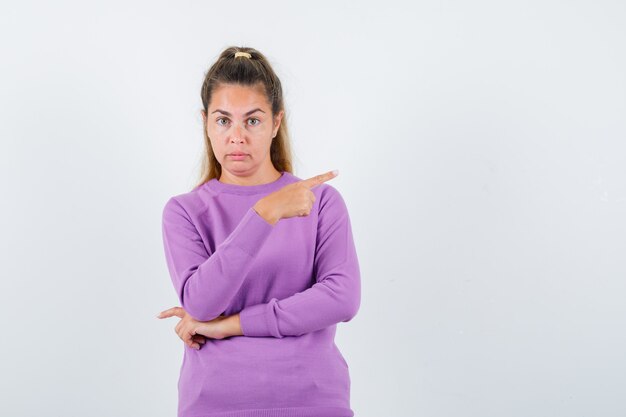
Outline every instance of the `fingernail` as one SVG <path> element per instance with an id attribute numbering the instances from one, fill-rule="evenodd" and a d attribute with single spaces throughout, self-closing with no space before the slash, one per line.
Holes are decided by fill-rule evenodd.
<path id="1" fill-rule="evenodd" d="M 338 175 L 339 171 L 336 169 L 331 172 L 335 175 Z"/>

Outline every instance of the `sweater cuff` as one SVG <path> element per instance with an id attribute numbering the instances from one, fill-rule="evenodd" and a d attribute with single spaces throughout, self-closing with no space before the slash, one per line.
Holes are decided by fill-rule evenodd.
<path id="1" fill-rule="evenodd" d="M 255 211 L 253 207 L 250 207 L 232 233 L 222 244 L 230 244 L 238 247 L 252 257 L 256 256 L 256 254 L 268 237 L 273 229 L 273 225 L 269 223 Z"/>
<path id="2" fill-rule="evenodd" d="M 270 314 L 269 313 L 277 299 L 272 299 L 269 303 L 253 305 L 245 308 L 239 312 L 240 324 L 243 335 L 253 337 L 273 337 L 282 338 L 276 323 L 272 320 L 270 320 Z"/>

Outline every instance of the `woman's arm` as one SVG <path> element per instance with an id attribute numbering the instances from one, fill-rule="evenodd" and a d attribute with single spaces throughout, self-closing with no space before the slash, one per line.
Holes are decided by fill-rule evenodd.
<path id="1" fill-rule="evenodd" d="M 240 316 L 238 313 L 227 317 L 219 323 L 220 327 L 218 333 L 224 335 L 223 337 L 239 336 L 243 336 L 240 320 Z M 201 331 L 202 335 L 205 333 Z M 206 337 L 211 337 L 210 335 Z"/>
<path id="2" fill-rule="evenodd" d="M 253 207 L 248 210 L 233 231 L 216 249 L 212 254 L 208 254 L 202 239 L 188 214 L 180 203 L 173 196 L 164 206 L 162 218 L 162 230 L 166 262 L 181 305 L 190 316 L 199 321 L 209 321 L 219 316 L 225 311 L 240 288 L 253 263 L 254 258 L 273 230 L 273 225 L 269 223 L 256 212 Z"/>
<path id="3" fill-rule="evenodd" d="M 297 336 L 322 329 L 337 323 L 350 321 L 356 314 L 360 306 L 361 286 L 359 265 L 351 228 L 350 218 L 343 198 L 336 189 L 329 185 L 323 191 L 320 200 L 315 266 L 317 281 L 313 286 L 303 291 L 282 299 L 272 298 L 269 302 L 246 307 L 237 315 L 229 316 L 228 328 L 234 335 L 238 333 L 245 336 L 274 337 Z"/>

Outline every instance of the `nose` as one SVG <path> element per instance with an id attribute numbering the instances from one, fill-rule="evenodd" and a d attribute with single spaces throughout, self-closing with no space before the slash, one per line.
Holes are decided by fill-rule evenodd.
<path id="1" fill-rule="evenodd" d="M 235 125 L 233 128 L 231 138 L 231 142 L 234 143 L 240 143 L 243 141 L 242 138 L 242 129 L 239 125 Z"/>

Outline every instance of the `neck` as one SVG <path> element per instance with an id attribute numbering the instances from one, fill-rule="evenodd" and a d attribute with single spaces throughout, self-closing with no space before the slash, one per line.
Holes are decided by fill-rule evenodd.
<path id="1" fill-rule="evenodd" d="M 265 184 L 275 181 L 281 176 L 281 172 L 277 170 L 272 166 L 270 169 L 262 173 L 258 172 L 248 175 L 237 175 L 223 169 L 220 176 L 219 181 L 226 184 L 242 185 L 247 186 Z"/>

